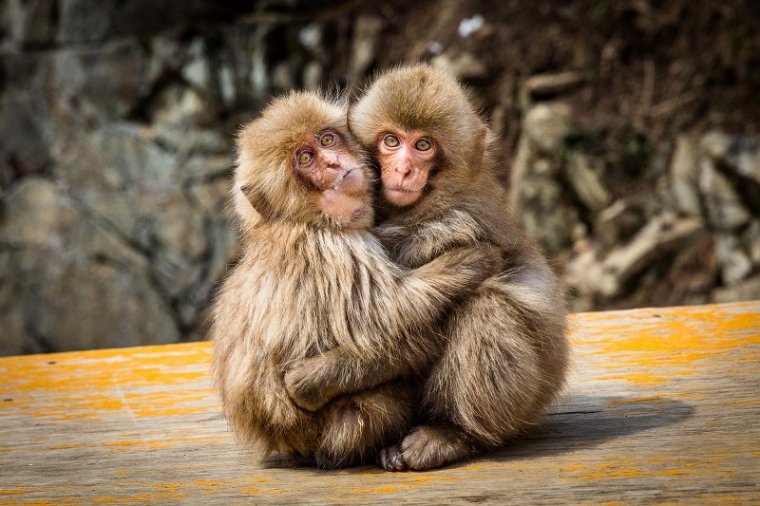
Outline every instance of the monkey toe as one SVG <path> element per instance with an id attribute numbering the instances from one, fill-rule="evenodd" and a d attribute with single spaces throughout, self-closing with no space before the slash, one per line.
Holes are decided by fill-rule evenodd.
<path id="1" fill-rule="evenodd" d="M 401 450 L 403 459 L 408 469 L 419 471 L 438 468 L 464 458 L 468 453 L 468 449 L 457 429 L 442 428 L 429 426 L 421 426 L 412 430 L 401 442 Z"/>
<path id="2" fill-rule="evenodd" d="M 380 450 L 377 457 L 379 466 L 387 471 L 398 472 L 406 470 L 407 468 L 403 458 L 400 446 L 398 444 L 386 447 Z"/>

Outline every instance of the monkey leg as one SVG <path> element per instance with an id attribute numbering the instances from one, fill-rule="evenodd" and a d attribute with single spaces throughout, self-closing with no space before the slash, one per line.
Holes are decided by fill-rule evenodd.
<path id="1" fill-rule="evenodd" d="M 363 462 L 369 457 L 373 456 L 379 449 L 393 441 L 398 441 L 405 432 L 409 430 L 413 419 L 416 397 L 414 389 L 399 380 L 347 397 L 340 398 L 325 408 L 325 415 L 323 433 L 320 446 L 315 455 L 317 465 L 322 468 L 332 468 L 343 467 Z"/>
<path id="2" fill-rule="evenodd" d="M 496 447 L 528 428 L 537 418 L 556 390 L 546 386 L 557 383 L 552 380 L 553 371 L 546 371 L 544 350 L 553 348 L 545 343 L 551 336 L 540 335 L 541 322 L 530 321 L 514 302 L 502 293 L 488 290 L 481 293 L 455 310 L 447 322 L 448 344 L 440 359 L 433 367 L 423 387 L 423 411 L 428 417 L 429 423 L 415 429 L 402 440 L 400 451 L 406 468 L 419 470 L 446 465 L 471 455 L 479 449 Z"/>

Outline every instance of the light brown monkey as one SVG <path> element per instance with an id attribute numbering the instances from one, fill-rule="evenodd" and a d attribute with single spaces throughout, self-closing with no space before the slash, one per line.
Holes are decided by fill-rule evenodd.
<path id="1" fill-rule="evenodd" d="M 214 342 L 214 377 L 226 416 L 240 439 L 261 447 L 266 454 L 276 453 L 327 468 L 357 463 L 400 436 L 410 425 L 415 392 L 398 381 L 387 383 L 381 378 L 395 379 L 418 370 L 431 354 L 428 333 L 452 301 L 481 282 L 499 259 L 474 247 L 460 248 L 412 271 L 403 270 L 390 261 L 380 243 L 369 230 L 373 217 L 369 187 L 372 177 L 357 143 L 346 132 L 345 107 L 312 94 L 294 93 L 273 101 L 238 137 L 238 157 L 233 189 L 235 209 L 242 222 L 243 255 L 223 285 L 213 309 L 211 336 Z M 288 384 L 314 412 L 302 410 L 289 397 L 284 376 L 290 363 L 321 353 L 375 360 L 385 366 L 375 371 L 378 387 L 339 399 L 320 410 L 308 402 L 310 393 L 299 388 L 298 377 L 289 377 Z M 329 379 L 338 383 L 355 381 L 349 374 Z"/>
<path id="2" fill-rule="evenodd" d="M 380 465 L 389 470 L 426 469 L 445 465 L 484 449 L 498 447 L 532 425 L 562 387 L 566 373 L 568 354 L 564 303 L 557 279 L 536 247 L 518 228 L 510 216 L 506 193 L 497 180 L 489 132 L 462 87 L 449 75 L 425 65 L 394 69 L 380 76 L 349 111 L 350 130 L 379 160 L 385 216 L 377 232 L 395 259 L 405 267 L 416 267 L 462 245 L 493 244 L 500 250 L 504 262 L 479 287 L 476 294 L 455 307 L 440 328 L 447 344 L 421 384 L 422 424 L 380 454 Z M 326 355 L 292 365 L 292 371 L 317 381 L 321 378 L 303 371 L 330 371 L 356 368 Z M 337 390 L 324 383 L 310 387 L 324 393 L 323 403 Z M 376 384 L 370 375 L 350 386 L 358 391 Z M 336 392 L 353 391 L 347 387 Z"/>

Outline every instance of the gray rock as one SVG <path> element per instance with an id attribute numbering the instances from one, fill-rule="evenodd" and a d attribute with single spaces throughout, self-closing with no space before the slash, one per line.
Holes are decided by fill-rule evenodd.
<path id="1" fill-rule="evenodd" d="M 71 104 L 80 104 L 81 111 L 97 118 L 105 116 L 123 116 L 133 108 L 138 99 L 148 91 L 149 83 L 146 77 L 147 66 L 144 51 L 135 41 L 127 40 L 92 49 L 70 49 L 54 52 L 50 94 L 67 107 Z"/>
<path id="2" fill-rule="evenodd" d="M 755 276 L 731 287 L 724 287 L 714 290 L 711 295 L 712 301 L 716 303 L 723 303 L 737 301 L 747 301 L 760 300 L 760 275 Z"/>
<path id="3" fill-rule="evenodd" d="M 98 42 L 104 40 L 112 25 L 112 18 L 117 4 L 116 0 L 59 0 L 60 21 L 57 36 L 57 40 L 62 43 L 91 42 Z"/>
<path id="4" fill-rule="evenodd" d="M 207 247 L 208 238 L 205 223 L 206 217 L 202 210 L 189 201 L 183 192 L 179 191 L 164 192 L 155 198 L 153 202 L 146 202 L 146 208 L 143 212 L 143 216 L 150 219 L 150 225 L 158 254 L 171 264 L 181 266 L 194 264 L 193 260 L 200 259 Z M 179 285 L 190 284 L 186 279 L 186 283 L 178 282 Z"/>
<path id="5" fill-rule="evenodd" d="M 379 45 L 379 38 L 384 24 L 382 19 L 374 16 L 363 15 L 358 17 L 355 23 L 351 55 L 349 60 L 348 75 L 349 82 L 354 82 L 365 73 L 375 59 Z"/>
<path id="6" fill-rule="evenodd" d="M 467 38 L 479 31 L 483 27 L 485 20 L 482 15 L 476 14 L 471 17 L 463 19 L 459 23 L 457 31 L 460 37 Z"/>
<path id="7" fill-rule="evenodd" d="M 315 53 L 319 52 L 321 48 L 322 36 L 322 27 L 318 24 L 311 24 L 307 25 L 300 30 L 298 34 L 298 38 L 301 44 L 306 48 Z"/>
<path id="8" fill-rule="evenodd" d="M 747 228 L 743 234 L 743 239 L 747 247 L 750 259 L 755 266 L 760 266 L 760 219 L 754 219 Z"/>
<path id="9" fill-rule="evenodd" d="M 698 144 L 694 137 L 686 135 L 680 135 L 677 140 L 675 151 L 671 163 L 669 173 L 671 191 L 678 210 L 683 213 L 697 216 L 701 214 L 701 208 L 698 184 L 699 177 Z"/>
<path id="10" fill-rule="evenodd" d="M 604 272 L 600 251 L 591 247 L 587 247 L 577 252 L 566 263 L 562 278 L 563 284 L 572 295 L 571 305 L 572 311 L 586 311 L 596 307 L 600 293 L 615 293 L 618 287 L 613 277 Z"/>
<path id="11" fill-rule="evenodd" d="M 268 71 L 266 61 L 266 46 L 264 41 L 268 31 L 268 27 L 262 26 L 256 29 L 254 37 L 250 41 L 251 49 L 249 59 L 250 65 L 246 66 L 251 69 L 248 77 L 252 90 L 252 96 L 263 99 L 267 94 L 269 83 Z"/>
<path id="12" fill-rule="evenodd" d="M 323 74 L 323 66 L 317 61 L 310 61 L 304 68 L 302 77 L 305 89 L 310 90 L 316 90 L 320 88 Z"/>
<path id="13" fill-rule="evenodd" d="M 666 252 L 676 250 L 706 232 L 702 221 L 696 218 L 678 219 L 666 213 L 651 220 L 634 238 L 629 244 L 614 250 L 603 260 L 604 272 L 615 278 L 615 282 L 608 284 L 614 286 L 624 283 L 643 270 L 646 265 Z M 602 291 L 604 295 L 610 296 L 619 290 L 616 286 L 614 290 Z"/>
<path id="14" fill-rule="evenodd" d="M 317 89 L 359 81 L 374 65 L 386 61 L 384 19 L 364 11 L 357 16 L 314 17 L 295 12 L 307 3 L 282 0 L 249 15 L 237 16 L 250 5 L 219 5 L 209 1 L 177 3 L 142 0 L 8 0 L 0 3 L 0 246 L 0 354 L 128 345 L 201 338 L 204 313 L 220 280 L 239 254 L 227 197 L 234 154 L 232 135 L 239 124 L 253 117 L 272 95 L 294 87 Z M 570 149 L 565 140 L 577 132 L 569 105 L 545 100 L 572 90 L 584 80 L 581 73 L 533 75 L 521 84 L 515 75 L 491 76 L 494 67 L 476 50 L 479 43 L 494 36 L 495 27 L 474 16 L 465 20 L 466 44 L 453 32 L 437 41 L 426 29 L 410 41 L 409 53 L 428 59 L 499 97 L 494 113 L 495 125 L 504 127 L 500 144 L 510 147 L 521 132 L 510 185 L 517 219 L 565 269 L 565 280 L 576 295 L 573 310 L 672 300 L 651 292 L 670 287 L 680 303 L 747 297 L 760 270 L 760 221 L 757 214 L 759 140 L 712 132 L 699 139 L 681 136 L 669 162 L 670 140 L 634 139 L 621 156 L 599 157 Z M 453 2 L 444 3 L 433 24 L 454 27 L 466 14 Z M 325 45 L 335 42 L 349 48 L 340 55 Z M 511 121 L 521 110 L 526 112 L 522 128 Z M 618 160 L 622 168 L 605 174 Z"/>
<path id="15" fill-rule="evenodd" d="M 165 301 L 156 292 L 144 269 L 136 265 L 104 263 L 96 259 L 81 259 L 65 263 L 59 276 L 46 276 L 35 308 L 27 304 L 27 310 L 36 323 L 36 332 L 50 340 L 54 340 L 56 348 L 69 350 L 177 342 L 178 330 Z"/>
<path id="16" fill-rule="evenodd" d="M 0 326 L 3 330 L 3 339 L 0 339 L 0 356 L 20 355 L 26 353 L 32 353 L 46 351 L 33 348 L 29 345 L 31 340 L 25 329 L 25 324 L 23 314 L 18 304 L 17 293 L 12 284 L 5 282 L 0 282 Z"/>
<path id="17" fill-rule="evenodd" d="M 59 193 L 54 183 L 48 180 L 37 178 L 25 178 L 11 190 L 7 197 L 3 199 L 5 210 L 0 221 L 0 242 L 15 244 L 33 244 L 44 245 L 48 243 L 59 216 Z"/>
<path id="18" fill-rule="evenodd" d="M 620 296 L 623 286 L 635 276 L 641 273 L 653 262 L 670 252 L 676 251 L 707 233 L 701 220 L 695 218 L 677 219 L 668 212 L 656 217 L 640 230 L 630 242 L 614 249 L 607 256 L 598 250 L 589 250 L 571 259 L 566 266 L 564 280 L 568 287 L 574 290 L 583 298 L 597 302 L 611 299 Z"/>
<path id="19" fill-rule="evenodd" d="M 154 108 L 154 125 L 159 131 L 178 129 L 185 135 L 192 127 L 207 125 L 214 119 L 214 109 L 209 102 L 196 89 L 177 84 L 167 87 L 156 96 Z"/>
<path id="20" fill-rule="evenodd" d="M 232 172 L 234 159 L 232 153 L 221 155 L 198 153 L 185 160 L 179 165 L 178 172 L 182 187 L 192 187 L 195 185 L 221 181 L 228 185 Z"/>
<path id="21" fill-rule="evenodd" d="M 31 44 L 35 45 L 48 44 L 53 40 L 55 31 L 55 22 L 56 0 L 23 1 L 17 0 L 9 0 L 0 7 L 0 17 L 5 18 L 3 26 L 10 34 L 10 39 L 13 45 L 17 47 L 26 44 Z"/>
<path id="22" fill-rule="evenodd" d="M 542 245 L 548 254 L 557 254 L 570 246 L 574 240 L 581 239 L 585 232 L 578 227 L 580 221 L 576 210 L 566 202 L 565 193 L 557 180 L 558 169 L 550 160 L 538 156 L 530 146 L 530 143 L 525 136 L 519 142 L 517 155 L 512 165 L 513 169 L 510 186 L 511 198 L 518 221 L 525 231 Z"/>
<path id="23" fill-rule="evenodd" d="M 272 79 L 271 77 L 272 84 L 276 89 L 283 90 L 289 90 L 295 88 L 294 77 L 293 73 L 290 67 L 290 62 L 284 61 L 275 66 L 272 72 Z"/>
<path id="24" fill-rule="evenodd" d="M 230 107 L 235 101 L 237 97 L 237 90 L 235 84 L 235 77 L 233 69 L 227 65 L 223 65 L 219 67 L 218 76 L 220 94 L 223 104 Z"/>
<path id="25" fill-rule="evenodd" d="M 709 224 L 714 228 L 721 231 L 726 231 L 736 229 L 748 223 L 751 216 L 750 212 L 745 208 L 731 181 L 716 169 L 712 161 L 708 159 L 702 159 L 700 166 L 699 187 L 707 213 Z"/>
<path id="26" fill-rule="evenodd" d="M 704 135 L 701 140 L 700 146 L 703 152 L 713 159 L 724 159 L 732 148 L 733 141 L 729 135 L 721 132 L 711 132 Z"/>
<path id="27" fill-rule="evenodd" d="M 181 71 L 182 77 L 188 82 L 200 89 L 206 89 L 210 88 L 211 82 L 211 76 L 210 65 L 206 55 L 206 50 L 204 41 L 200 38 L 196 38 L 190 45 L 188 52 L 190 59 Z"/>
<path id="28" fill-rule="evenodd" d="M 521 100 L 524 105 L 528 105 L 533 100 L 556 96 L 573 89 L 585 81 L 582 73 L 572 71 L 553 74 L 540 74 L 529 77 L 523 84 L 521 91 Z"/>
<path id="29" fill-rule="evenodd" d="M 572 110 L 569 105 L 559 102 L 537 104 L 526 113 L 523 125 L 524 131 L 532 143 L 545 153 L 553 153 L 562 147 L 567 136 L 573 131 Z"/>
<path id="30" fill-rule="evenodd" d="M 586 207 L 586 208 L 594 213 L 598 213 L 608 205 L 611 198 L 608 192 L 604 186 L 598 172 L 593 169 L 587 156 L 580 153 L 574 153 L 569 158 L 566 169 L 567 173 L 567 179 L 578 198 Z"/>
<path id="31" fill-rule="evenodd" d="M 3 139 L 0 143 L 0 170 L 7 170 L 26 175 L 42 172 L 50 162 L 50 145 L 52 133 L 49 121 L 47 105 L 39 87 L 34 83 L 30 89 L 19 91 L 13 90 L 0 95 L 0 135 Z"/>
<path id="32" fill-rule="evenodd" d="M 146 63 L 145 78 L 150 87 L 160 79 L 165 77 L 169 74 L 179 72 L 185 65 L 188 58 L 188 52 L 183 44 L 182 44 L 173 36 L 163 34 L 155 37 L 150 40 L 150 48 Z"/>
<path id="33" fill-rule="evenodd" d="M 487 73 L 487 69 L 486 65 L 470 52 L 464 52 L 454 56 L 450 56 L 446 54 L 442 54 L 435 57 L 430 62 L 434 67 L 442 69 L 461 79 L 477 79 L 486 77 Z"/>
<path id="34" fill-rule="evenodd" d="M 644 207 L 640 201 L 633 199 L 619 199 L 596 215 L 594 226 L 595 236 L 604 246 L 611 247 L 630 238 L 645 224 L 647 217 Z"/>
<path id="35" fill-rule="evenodd" d="M 710 132 L 702 138 L 701 147 L 708 156 L 720 164 L 722 168 L 749 179 L 756 183 L 760 184 L 760 139 L 734 137 L 718 132 Z"/>
<path id="36" fill-rule="evenodd" d="M 747 277 L 753 271 L 753 265 L 749 254 L 743 246 L 741 240 L 736 236 L 725 234 L 718 234 L 716 238 L 716 250 L 720 266 L 721 276 L 724 285 L 729 286 L 735 285 Z"/>
<path id="37" fill-rule="evenodd" d="M 79 210 L 81 204 L 42 181 L 29 180 L 15 195 L 19 210 L 48 203 L 44 209 L 30 210 L 31 217 L 23 226 L 4 231 L 0 240 L 0 248 L 8 238 L 14 240 L 14 246 L 6 255 L 6 283 L 13 287 L 15 309 L 10 318 L 18 333 L 20 321 L 23 336 L 11 337 L 17 349 L 19 340 L 23 341 L 22 349 L 30 351 L 47 351 L 147 344 L 157 339 L 162 343 L 177 340 L 178 330 L 166 300 L 159 295 L 152 280 L 147 259 L 131 247 L 124 237 L 102 222 Z M 14 225 L 21 221 L 12 217 Z"/>

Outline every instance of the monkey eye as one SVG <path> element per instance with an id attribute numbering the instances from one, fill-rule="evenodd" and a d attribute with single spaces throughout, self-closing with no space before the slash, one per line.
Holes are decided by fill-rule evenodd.
<path id="1" fill-rule="evenodd" d="M 391 148 L 399 146 L 400 142 L 397 136 L 391 134 L 387 134 L 383 139 L 384 144 L 388 147 L 392 147 Z"/>
<path id="2" fill-rule="evenodd" d="M 331 133 L 324 133 L 320 138 L 320 143 L 323 147 L 327 147 L 331 146 L 335 143 L 336 139 L 336 138 L 335 134 Z"/>
<path id="3" fill-rule="evenodd" d="M 430 150 L 432 146 L 432 142 L 426 139 L 419 139 L 415 144 L 414 146 L 416 150 L 422 151 L 426 151 Z"/>
<path id="4" fill-rule="evenodd" d="M 314 154 L 309 151 L 301 151 L 297 157 L 297 162 L 299 166 L 305 166 L 310 164 L 314 158 Z"/>

